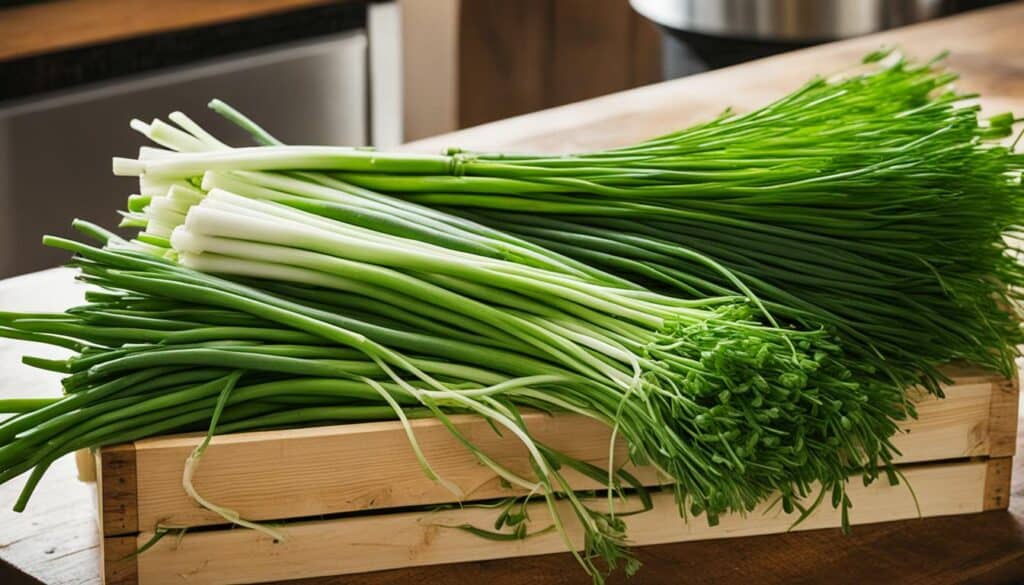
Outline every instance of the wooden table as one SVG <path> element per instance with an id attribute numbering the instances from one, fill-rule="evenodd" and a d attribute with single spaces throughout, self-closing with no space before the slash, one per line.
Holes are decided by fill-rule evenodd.
<path id="1" fill-rule="evenodd" d="M 453 144 L 474 148 L 562 151 L 617 145 L 664 132 L 713 115 L 726 106 L 747 109 L 788 92 L 815 73 L 836 71 L 857 62 L 864 53 L 881 45 L 898 45 L 911 54 L 926 58 L 945 48 L 951 50 L 949 64 L 963 75 L 962 88 L 983 93 L 987 111 L 1024 110 L 1024 4 L 1019 3 L 877 35 L 829 45 L 516 118 L 412 144 L 410 148 L 429 151 Z M 630 583 L 907 583 L 1019 583 L 1024 581 L 1024 471 L 1018 457 L 1010 511 L 857 527 L 851 537 L 825 531 L 648 547 L 638 551 L 646 569 Z M 66 458 L 53 467 L 23 516 L 9 511 L 22 481 L 0 487 L 0 558 L 48 584 L 93 584 L 99 583 L 97 539 L 91 487 L 76 480 L 73 461 Z M 354 577 L 313 579 L 303 583 L 366 585 L 394 583 L 487 583 L 491 585 L 519 585 L 545 578 L 545 583 L 586 583 L 572 559 L 565 554 L 463 565 L 457 573 L 445 566 L 386 572 Z M 62 308 L 79 300 L 81 293 L 68 270 L 51 270 L 0 282 L 0 306 L 5 310 Z M 0 395 L 54 395 L 59 391 L 56 378 L 18 365 L 19 356 L 25 351 L 46 354 L 45 349 L 7 342 L 0 343 Z"/>

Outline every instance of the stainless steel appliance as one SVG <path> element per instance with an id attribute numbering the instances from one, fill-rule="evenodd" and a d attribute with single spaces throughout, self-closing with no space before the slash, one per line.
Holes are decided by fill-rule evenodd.
<path id="1" fill-rule="evenodd" d="M 132 180 L 111 176 L 111 156 L 133 154 L 145 140 L 127 126 L 132 117 L 147 120 L 179 109 L 237 144 L 249 144 L 247 137 L 208 111 L 205 104 L 216 96 L 236 106 L 288 142 L 393 146 L 401 141 L 401 119 L 398 8 L 393 2 L 369 3 L 365 19 L 359 26 L 307 40 L 293 41 L 224 56 L 206 57 L 190 63 L 0 102 L 0 277 L 57 265 L 66 259 L 66 253 L 41 247 L 39 240 L 43 233 L 67 234 L 69 221 L 77 216 L 108 225 L 116 224 L 115 212 L 138 186 Z"/>
<path id="2" fill-rule="evenodd" d="M 629 0 L 634 9 L 660 26 L 663 31 L 663 66 L 666 79 L 737 63 L 819 43 L 866 34 L 930 19 L 977 7 L 999 3 L 1000 0 Z"/>

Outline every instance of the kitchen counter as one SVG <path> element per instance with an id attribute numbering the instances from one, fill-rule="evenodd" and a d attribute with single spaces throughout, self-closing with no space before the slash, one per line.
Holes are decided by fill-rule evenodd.
<path id="1" fill-rule="evenodd" d="M 922 59 L 948 48 L 950 66 L 962 73 L 961 89 L 984 93 L 983 108 L 992 113 L 1010 110 L 1024 113 L 1024 2 L 898 30 L 815 48 L 520 117 L 410 144 L 411 149 L 433 151 L 453 144 L 468 148 L 562 152 L 619 145 L 662 133 L 713 116 L 727 106 L 745 110 L 789 92 L 815 73 L 838 71 L 857 62 L 862 55 L 882 45 L 895 45 Z M 646 567 L 632 583 L 928 583 L 1019 583 L 1024 581 L 1024 459 L 1014 461 L 1014 485 L 1009 511 L 858 526 L 850 537 L 834 530 L 646 547 L 638 552 Z M 99 584 L 99 557 L 92 488 L 76 480 L 74 461 L 65 457 L 48 473 L 24 515 L 9 511 L 24 478 L 0 487 L 0 559 L 49 584 Z M 567 554 L 465 564 L 457 573 L 444 566 L 302 581 L 306 584 L 481 583 L 505 585 L 532 583 L 544 575 L 546 583 L 589 583 Z M 82 289 L 72 282 L 72 272 L 57 268 L 0 282 L 0 308 L 7 310 L 49 310 L 64 308 L 80 299 Z M 6 341 L 0 343 L 0 394 L 20 396 L 55 395 L 60 389 L 55 376 L 19 365 L 21 353 L 46 354 L 47 349 Z M 619 574 L 612 582 L 626 582 Z"/>

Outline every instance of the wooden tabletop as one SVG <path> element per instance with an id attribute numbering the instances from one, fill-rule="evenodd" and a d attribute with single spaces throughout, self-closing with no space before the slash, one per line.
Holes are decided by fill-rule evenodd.
<path id="1" fill-rule="evenodd" d="M 13 59 L 144 36 L 250 18 L 291 10 L 325 4 L 336 0 L 50 0 L 0 9 L 0 62 Z"/>
<path id="2" fill-rule="evenodd" d="M 507 149 L 562 152 L 624 144 L 710 117 L 728 105 L 745 110 L 789 92 L 813 74 L 838 71 L 858 61 L 863 54 L 882 45 L 898 45 L 910 54 L 927 58 L 943 48 L 952 51 L 948 63 L 963 75 L 961 88 L 984 93 L 983 106 L 990 112 L 1024 108 L 1024 4 L 1018 3 L 899 30 L 820 47 L 491 124 L 409 145 L 416 150 L 435 150 L 451 145 L 482 149 Z M 1015 459 L 1013 495 L 1009 511 L 856 527 L 852 536 L 824 531 L 647 547 L 638 552 L 645 568 L 630 584 L 721 583 L 960 583 L 1007 584 L 1024 582 L 1024 459 Z M 99 560 L 92 488 L 76 480 L 74 462 L 66 458 L 53 467 L 22 516 L 9 511 L 22 481 L 0 486 L 0 558 L 49 584 L 97 585 Z M 531 583 L 544 575 L 546 583 L 588 583 L 567 554 L 468 564 L 458 572 L 458 583 L 513 585 Z M 0 306 L 5 310 L 47 310 L 64 308 L 80 299 L 81 289 L 72 283 L 70 271 L 51 270 L 0 282 Z M 60 391 L 55 377 L 19 365 L 21 353 L 46 354 L 46 349 L 4 341 L 0 345 L 0 395 L 55 395 Z M 306 580 L 307 585 L 361 585 L 454 583 L 450 568 L 440 566 L 345 577 Z"/>

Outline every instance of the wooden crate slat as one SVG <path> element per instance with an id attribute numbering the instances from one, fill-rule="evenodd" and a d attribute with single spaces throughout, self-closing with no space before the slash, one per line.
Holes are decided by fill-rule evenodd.
<path id="1" fill-rule="evenodd" d="M 137 461 L 134 444 L 122 444 L 97 450 L 95 468 L 97 477 L 99 516 L 102 534 L 108 536 L 134 534 L 140 531 L 138 498 Z M 143 526 L 155 526 L 151 523 Z"/>
<path id="2" fill-rule="evenodd" d="M 403 431 L 395 422 L 386 422 L 217 436 L 204 458 L 195 480 L 198 490 L 209 500 L 235 509 L 248 519 L 261 520 L 322 515 L 350 511 L 449 502 L 455 499 L 447 489 L 425 478 L 413 456 Z M 1015 428 L 990 425 L 997 378 L 967 372 L 949 387 L 944 401 L 924 396 L 918 404 L 919 419 L 907 422 L 908 431 L 893 438 L 905 463 L 989 455 L 994 431 L 1001 445 L 1007 434 L 1015 438 Z M 126 508 L 107 506 L 103 513 L 106 536 L 150 529 L 159 522 L 181 526 L 198 526 L 225 523 L 220 517 L 198 507 L 181 488 L 181 472 L 187 456 L 200 439 L 192 435 L 144 440 L 135 444 L 137 483 L 137 518 L 114 518 Z M 490 470 L 480 465 L 436 420 L 413 421 L 418 440 L 435 470 L 464 490 L 466 501 L 508 495 Z M 599 423 L 572 415 L 548 416 L 534 413 L 526 416 L 537 439 L 601 467 L 607 465 L 608 429 Z M 485 422 L 473 416 L 456 417 L 462 430 L 486 452 L 515 469 L 528 472 L 524 451 L 516 440 L 499 438 Z M 577 476 L 570 478 L 579 489 L 598 487 L 590 480 Z M 647 469 L 637 472 L 646 484 L 655 484 L 658 478 Z M 103 491 L 136 482 L 134 477 L 119 484 L 103 481 Z M 625 458 L 625 448 L 620 446 L 617 459 Z"/>
<path id="3" fill-rule="evenodd" d="M 1014 455 L 1016 451 L 1020 380 L 1018 375 L 1010 379 L 1003 379 L 995 384 L 991 401 L 989 420 L 989 449 L 991 457 L 1006 457 Z"/>
<path id="4" fill-rule="evenodd" d="M 985 511 L 1003 509 L 1008 507 L 1011 494 L 1011 484 L 1013 464 L 1013 456 L 1009 456 L 989 459 L 982 505 Z"/>
<path id="5" fill-rule="evenodd" d="M 102 576 L 103 585 L 137 585 L 139 581 L 137 558 L 134 554 L 138 547 L 137 535 L 123 535 L 104 538 L 101 548 Z"/>
<path id="6" fill-rule="evenodd" d="M 941 399 L 921 392 L 916 399 L 917 418 L 906 421 L 903 425 L 903 431 L 894 436 L 892 442 L 902 454 L 897 457 L 898 463 L 912 463 L 991 455 L 992 431 L 990 423 L 993 398 L 996 392 L 996 386 L 1002 379 L 990 379 L 957 384 L 944 389 L 946 397 Z"/>
<path id="7" fill-rule="evenodd" d="M 445 526 L 467 523 L 485 526 L 494 520 L 494 510 L 467 508 L 434 513 L 411 512 L 370 515 L 291 524 L 283 528 L 288 540 L 277 544 L 255 530 L 219 529 L 189 533 L 183 539 L 165 538 L 144 554 L 129 562 L 128 573 L 136 569 L 140 585 L 252 583 L 417 566 L 553 553 L 565 550 L 559 535 L 549 533 L 518 542 L 494 542 Z M 981 512 L 992 505 L 987 489 L 1004 481 L 992 475 L 1006 469 L 1009 459 L 906 466 L 904 470 L 917 495 L 923 517 Z M 668 520 L 676 514 L 672 494 L 657 494 L 654 511 L 628 518 L 629 531 L 635 545 L 641 545 L 786 532 L 793 520 L 777 509 L 766 514 L 760 509 L 745 517 L 725 516 L 717 527 L 708 527 L 703 519 L 687 523 Z M 850 482 L 850 494 L 855 504 L 851 520 L 856 524 L 915 518 L 919 514 L 908 489 L 879 482 L 865 488 L 860 482 Z M 800 526 L 801 530 L 839 526 L 839 512 L 825 505 Z M 548 517 L 542 504 L 533 504 L 534 528 L 544 526 Z M 578 526 L 568 525 L 575 543 L 581 541 Z M 144 532 L 137 537 L 137 545 L 146 542 L 152 534 Z"/>

